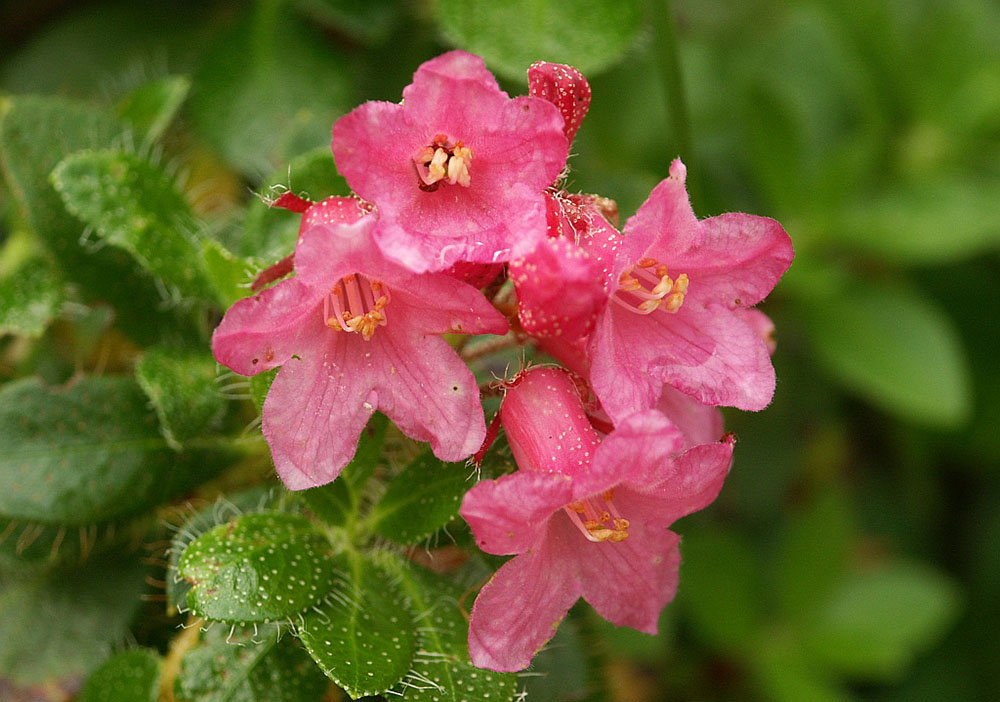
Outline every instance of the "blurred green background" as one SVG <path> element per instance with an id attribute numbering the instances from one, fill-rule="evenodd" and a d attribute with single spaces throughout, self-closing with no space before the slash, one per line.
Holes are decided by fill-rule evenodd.
<path id="1" fill-rule="evenodd" d="M 396 100 L 419 63 L 453 46 L 480 53 L 511 94 L 526 92 L 525 68 L 536 59 L 575 64 L 593 84 L 593 105 L 575 142 L 569 188 L 617 199 L 623 219 L 633 213 L 678 154 L 686 159 L 696 214 L 744 211 L 781 220 L 795 243 L 796 262 L 763 308 L 777 323 L 775 403 L 762 414 L 727 413 L 727 427 L 741 436 L 733 471 L 718 503 L 677 525 L 684 538 L 680 595 L 663 616 L 659 638 L 614 629 L 583 608 L 576 610 L 524 682 L 536 700 L 1000 700 L 1000 362 L 1000 6 L 990 0 L 751 0 L 745 3 L 509 0 L 263 0 L 259 2 L 36 2 L 0 2 L 0 114 L 23 94 L 57 95 L 136 115 L 146 90 L 173 107 L 145 126 L 149 144 L 138 144 L 181 181 L 194 212 L 233 253 L 271 262 L 291 248 L 288 233 L 264 237 L 254 191 L 278 181 L 301 192 L 295 165 L 321 159 L 334 119 L 365 99 Z M 57 381 L 90 360 L 109 322 L 57 298 L 44 303 L 62 322 L 30 334 L 1 312 L 0 345 L 0 383 L 32 372 Z M 29 295 L 11 281 L 24 279 L 24 234 L 46 215 L 27 206 L 8 152 L 0 195 L 0 287 L 4 295 Z M 0 681 L 0 694 L 64 700 L 60 684 L 17 689 Z M 682 80 L 673 76 L 669 12 L 674 18 Z M 127 345 L 157 331 L 139 325 Z M 3 677 L 13 655 L 0 649 Z"/>

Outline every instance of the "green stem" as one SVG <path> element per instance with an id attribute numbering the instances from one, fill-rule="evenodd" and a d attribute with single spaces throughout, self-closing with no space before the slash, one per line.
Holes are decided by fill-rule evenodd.
<path id="1" fill-rule="evenodd" d="M 651 13 L 655 36 L 656 60 L 659 65 L 661 79 L 663 83 L 667 111 L 671 124 L 675 144 L 678 152 L 688 169 L 688 191 L 693 203 L 700 201 L 699 174 L 696 164 L 692 143 L 690 115 L 684 88 L 674 14 L 671 0 L 654 0 L 651 4 Z"/>

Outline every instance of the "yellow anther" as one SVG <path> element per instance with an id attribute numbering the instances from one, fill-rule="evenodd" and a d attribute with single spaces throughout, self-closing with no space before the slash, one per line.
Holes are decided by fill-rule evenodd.
<path id="1" fill-rule="evenodd" d="M 656 259 L 647 257 L 642 257 L 637 263 L 638 266 L 642 268 L 649 268 L 658 265 L 658 261 Z"/>
<path id="2" fill-rule="evenodd" d="M 614 489 L 609 489 L 603 492 L 602 492 L 600 496 L 605 502 L 609 502 L 614 499 Z"/>
<path id="3" fill-rule="evenodd" d="M 613 523 L 615 530 L 619 531 L 623 531 L 628 529 L 630 525 L 629 519 L 622 518 L 615 518 Z"/>
<path id="4" fill-rule="evenodd" d="M 448 160 L 448 154 L 441 148 L 437 148 L 434 152 L 433 156 L 428 166 L 428 176 L 426 180 L 433 183 L 443 179 L 446 175 L 446 164 Z"/>
<path id="5" fill-rule="evenodd" d="M 666 264 L 661 264 L 655 269 L 655 274 L 661 278 L 667 275 L 668 271 Z"/>
<path id="6" fill-rule="evenodd" d="M 585 507 L 582 501 L 576 501 L 568 505 L 569 509 L 573 510 L 575 512 L 582 514 L 585 512 Z"/>
<path id="7" fill-rule="evenodd" d="M 611 518 L 611 514 L 607 511 L 602 511 L 599 516 L 599 521 L 601 524 L 605 524 L 609 522 Z"/>
<path id="8" fill-rule="evenodd" d="M 682 274 L 678 276 L 678 277 L 673 286 L 673 292 L 682 294 L 686 294 L 689 284 L 689 279 L 687 274 Z"/>
<path id="9" fill-rule="evenodd" d="M 639 311 L 646 314 L 650 313 L 657 309 L 660 305 L 662 300 L 660 299 L 654 299 L 652 300 L 646 300 L 639 304 L 638 307 Z"/>
<path id="10" fill-rule="evenodd" d="M 433 147 L 429 146 L 425 146 L 413 157 L 415 161 L 426 165 L 433 159 L 435 151 Z"/>
<path id="11" fill-rule="evenodd" d="M 664 298 L 663 302 L 664 310 L 668 312 L 675 312 L 680 309 L 684 301 L 684 297 L 683 293 L 673 293 Z"/>
<path id="12" fill-rule="evenodd" d="M 655 295 L 662 295 L 673 289 L 674 281 L 667 275 L 663 276 L 658 284 L 654 286 L 651 292 Z"/>

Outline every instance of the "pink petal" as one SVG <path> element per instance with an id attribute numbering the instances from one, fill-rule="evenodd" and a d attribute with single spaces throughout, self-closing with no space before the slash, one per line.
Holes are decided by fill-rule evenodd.
<path id="1" fill-rule="evenodd" d="M 580 397 L 581 389 L 564 369 L 540 367 L 529 370 L 516 377 L 507 390 L 500 411 L 502 423 L 510 446 L 519 467 L 523 470 L 560 473 L 576 477 L 588 472 L 599 440 L 587 417 Z"/>
<path id="2" fill-rule="evenodd" d="M 509 273 L 517 291 L 519 319 L 525 331 L 535 337 L 560 336 L 570 339 L 581 337 L 589 333 L 608 299 L 601 270 L 581 246 L 565 238 L 549 238 L 542 242 L 526 257 L 513 260 L 509 265 Z"/>
<path id="3" fill-rule="evenodd" d="M 498 671 L 516 671 L 526 668 L 537 651 L 554 635 L 559 624 L 581 593 L 580 582 L 574 577 L 575 565 L 567 561 L 563 544 L 543 538 L 534 550 L 516 557 L 504 564 L 482 589 L 472 609 L 469 633 L 470 655 L 475 666 Z"/>
<path id="4" fill-rule="evenodd" d="M 429 442 L 435 455 L 445 461 L 458 461 L 469 457 L 479 448 L 485 436 L 485 425 L 478 387 L 474 376 L 452 347 L 439 337 L 423 333 L 416 324 L 407 322 L 405 329 L 397 320 L 397 328 L 388 333 L 377 331 L 368 348 L 358 348 L 353 352 L 361 356 L 352 359 L 353 371 L 371 378 L 377 395 L 377 405 L 404 434 L 415 440 Z M 403 310 L 396 318 L 404 318 L 408 313 L 417 318 L 418 311 Z"/>
<path id="5" fill-rule="evenodd" d="M 736 213 L 731 213 L 703 220 L 700 224 L 700 236 L 687 250 L 659 241 L 650 249 L 650 255 L 667 263 L 672 275 L 686 273 L 690 280 L 689 296 L 691 301 L 717 302 L 732 307 L 749 307 L 761 301 L 774 288 L 781 276 L 789 267 L 794 256 L 790 239 L 779 223 L 772 219 Z"/>
<path id="6" fill-rule="evenodd" d="M 732 463 L 735 436 L 728 435 L 721 441 L 694 447 L 677 456 L 660 471 L 660 479 L 655 482 L 636 482 L 629 486 L 632 491 L 620 493 L 616 490 L 615 503 L 621 503 L 620 511 L 628 518 L 635 516 L 648 523 L 666 528 L 682 517 L 703 509 L 714 501 L 720 492 Z"/>
<path id="7" fill-rule="evenodd" d="M 557 106 L 564 119 L 564 133 L 568 141 L 572 141 L 588 110 L 591 101 L 592 91 L 584 76 L 575 67 L 540 61 L 531 65 L 528 70 L 529 94 L 546 100 Z"/>
<path id="8" fill-rule="evenodd" d="M 307 349 L 286 362 L 273 382 L 263 408 L 263 431 L 270 447 L 277 472 L 289 490 L 299 490 L 324 484 L 334 480 L 354 455 L 360 434 L 376 407 L 377 398 L 369 378 L 354 371 L 353 358 L 362 352 L 359 345 L 364 343 L 359 335 L 333 332 L 324 326 L 317 310 Z"/>
<path id="9" fill-rule="evenodd" d="M 684 436 L 684 448 L 718 441 L 724 433 L 724 421 L 721 413 L 716 407 L 703 404 L 668 385 L 663 385 L 656 409 L 665 414 Z"/>
<path id="10" fill-rule="evenodd" d="M 495 480 L 483 481 L 474 486 L 465 496 L 460 512 L 473 531 L 477 543 L 483 551 L 499 555 L 523 553 L 532 548 L 544 534 L 549 518 L 572 500 L 571 480 L 559 473 L 543 473 L 521 470 Z"/>
<path id="11" fill-rule="evenodd" d="M 590 542 L 571 525 L 568 519 L 560 520 L 553 527 L 563 538 L 566 545 L 562 558 L 572 558 L 578 570 L 583 596 L 602 617 L 619 626 L 628 626 L 649 634 L 656 634 L 660 612 L 673 598 L 677 590 L 680 560 L 679 537 L 669 530 L 646 522 L 631 512 L 622 511 L 630 522 L 628 538 L 621 542 Z M 615 503 L 627 507 L 627 488 L 616 488 Z"/>
<path id="12" fill-rule="evenodd" d="M 306 210 L 300 223 L 300 233 L 314 226 L 342 223 L 351 224 L 362 218 L 368 212 L 356 198 L 344 197 L 329 197 L 314 204 Z"/>
<path id="13" fill-rule="evenodd" d="M 733 406 L 744 410 L 761 410 L 771 401 L 775 385 L 775 376 L 765 344 L 756 333 L 730 310 L 721 306 L 702 308 L 686 303 L 673 315 L 658 311 L 648 315 L 640 315 L 609 305 L 592 338 L 592 364 L 591 381 L 603 407 L 616 421 L 638 408 L 653 407 L 658 398 L 661 384 L 667 383 L 705 404 Z"/>
<path id="14" fill-rule="evenodd" d="M 616 262 L 614 280 L 627 268 L 644 256 L 654 244 L 665 252 L 687 251 L 699 238 L 699 223 L 691 207 L 685 185 L 687 167 L 677 158 L 671 165 L 669 177 L 660 182 L 635 214 L 627 220 L 624 229 L 624 244 Z M 660 261 L 671 267 L 671 260 Z"/>
<path id="15" fill-rule="evenodd" d="M 218 362 L 243 375 L 252 375 L 280 366 L 294 354 L 300 352 L 307 343 L 303 338 L 304 331 L 312 319 L 320 320 L 321 297 L 295 277 L 250 297 L 239 300 L 228 310 L 212 336 L 212 349 Z"/>
<path id="16" fill-rule="evenodd" d="M 459 50 L 454 50 L 424 62 L 415 73 L 413 83 L 417 84 L 431 76 L 436 76 L 451 80 L 459 80 L 476 82 L 484 87 L 499 91 L 499 87 L 494 76 L 485 66 L 483 59 L 476 55 Z"/>
<path id="17" fill-rule="evenodd" d="M 425 333 L 505 334 L 509 329 L 507 319 L 475 288 L 444 273 L 417 275 L 406 273 L 404 278 L 385 277 L 398 287 L 392 290 L 393 300 L 403 301 L 411 307 L 413 316 Z M 387 312 L 391 315 L 394 302 L 390 302 Z"/>
<path id="18" fill-rule="evenodd" d="M 776 349 L 775 326 L 774 322 L 763 312 L 754 308 L 735 309 L 735 311 L 742 320 L 752 328 L 765 343 L 769 354 L 773 356 Z"/>
<path id="19" fill-rule="evenodd" d="M 603 476 L 609 487 L 622 483 L 646 484 L 660 481 L 665 476 L 672 456 L 682 449 L 684 441 L 682 433 L 662 414 L 654 409 L 632 414 L 616 425 L 615 430 L 604 439 L 595 453 L 591 474 Z"/>

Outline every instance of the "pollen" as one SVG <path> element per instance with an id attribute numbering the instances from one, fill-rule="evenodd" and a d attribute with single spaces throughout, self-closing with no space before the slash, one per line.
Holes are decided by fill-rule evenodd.
<path id="1" fill-rule="evenodd" d="M 418 179 L 418 187 L 427 192 L 436 191 L 442 182 L 463 187 L 469 187 L 471 183 L 470 167 L 473 159 L 473 150 L 461 141 L 452 141 L 447 135 L 438 133 L 430 144 L 421 148 L 413 155 L 412 160 Z"/>
<path id="2" fill-rule="evenodd" d="M 386 326 L 387 320 L 385 309 L 389 304 L 391 297 L 388 290 L 381 281 L 371 280 L 360 274 L 352 274 L 338 280 L 324 299 L 323 319 L 326 326 L 333 330 L 360 334 L 365 341 L 371 340 L 378 326 Z"/>
<path id="3" fill-rule="evenodd" d="M 628 538 L 629 521 L 620 514 L 613 502 L 614 496 L 614 490 L 610 489 L 596 495 L 573 502 L 564 507 L 564 511 L 577 529 L 591 542 L 604 542 L 609 541 L 615 543 L 621 542 Z"/>
<path id="4" fill-rule="evenodd" d="M 676 313 L 683 305 L 690 283 L 688 275 L 684 272 L 673 278 L 669 275 L 667 266 L 650 257 L 643 257 L 633 266 L 624 271 L 619 278 L 619 285 L 612 298 L 616 303 L 634 313 L 647 315 L 659 310 L 669 313 Z"/>

